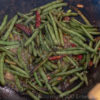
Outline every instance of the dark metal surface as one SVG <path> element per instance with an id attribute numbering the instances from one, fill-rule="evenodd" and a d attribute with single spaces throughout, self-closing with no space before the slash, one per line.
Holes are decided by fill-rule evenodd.
<path id="1" fill-rule="evenodd" d="M 9 19 L 17 13 L 15 12 L 21 12 L 25 13 L 26 11 L 26 13 L 30 11 L 33 8 L 46 4 L 46 3 L 54 1 L 55 0 L 0 0 L 0 22 L 1 22 L 4 15 L 7 14 L 9 15 Z M 64 0 L 64 1 L 69 3 L 71 5 L 76 6 L 78 2 L 79 3 L 83 4 L 85 7 L 81 9 L 80 9 L 90 21 L 93 25 L 100 27 L 100 0 Z M 96 85 L 96 83 L 100 82 L 100 77 L 98 77 L 100 72 L 100 66 L 99 64 L 97 68 L 91 68 L 89 71 L 88 80 L 89 78 L 89 86 L 84 86 L 75 93 L 73 94 L 69 97 L 65 98 L 65 100 L 67 99 L 71 99 L 76 100 L 74 99 L 81 100 L 87 100 L 87 94 L 90 89 L 94 86 Z M 23 96 L 18 93 L 15 92 L 7 87 L 0 87 L 0 100 L 32 100 L 27 96 Z M 52 96 L 51 98 L 47 97 L 42 100 L 55 100 L 57 99 L 52 99 Z M 64 100 L 63 98 L 62 100 Z"/>

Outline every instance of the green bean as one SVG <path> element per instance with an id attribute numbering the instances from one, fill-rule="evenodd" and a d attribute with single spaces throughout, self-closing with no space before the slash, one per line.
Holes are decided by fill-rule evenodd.
<path id="1" fill-rule="evenodd" d="M 74 18 L 72 18 L 71 21 L 73 22 L 77 25 L 81 25 L 85 27 L 86 28 L 93 28 L 93 26 L 91 25 L 87 25 L 82 23 L 76 19 Z"/>
<path id="2" fill-rule="evenodd" d="M 53 69 L 51 68 L 52 67 L 46 64 L 44 64 L 44 67 L 49 71 L 53 71 Z"/>
<path id="3" fill-rule="evenodd" d="M 99 51 L 99 55 L 96 59 L 95 66 L 94 67 L 96 68 L 100 60 L 100 53 Z"/>
<path id="4" fill-rule="evenodd" d="M 71 26 L 63 21 L 64 22 L 59 21 L 63 26 L 69 28 L 67 29 L 71 29 Z"/>
<path id="5" fill-rule="evenodd" d="M 28 19 L 28 16 L 19 12 L 18 11 L 17 15 L 23 18 Z"/>
<path id="6" fill-rule="evenodd" d="M 43 86 L 41 82 L 39 80 L 38 76 L 36 72 L 32 73 L 34 74 L 34 77 L 39 86 L 42 87 Z"/>
<path id="7" fill-rule="evenodd" d="M 22 92 L 23 91 L 23 87 L 21 86 L 20 81 L 18 77 L 19 76 L 15 76 L 15 82 L 18 89 Z"/>
<path id="8" fill-rule="evenodd" d="M 72 11 L 73 10 L 69 9 L 68 8 L 67 13 L 71 13 Z"/>
<path id="9" fill-rule="evenodd" d="M 88 86 L 88 80 L 86 74 L 84 74 L 83 77 L 86 85 Z"/>
<path id="10" fill-rule="evenodd" d="M 88 32 L 93 35 L 100 35 L 100 32 L 90 32 L 92 31 Z"/>
<path id="11" fill-rule="evenodd" d="M 0 51 L 6 52 L 6 54 L 13 55 L 15 54 L 6 49 L 2 47 L 0 47 Z"/>
<path id="12" fill-rule="evenodd" d="M 81 61 L 82 64 L 84 64 L 86 60 L 86 55 L 83 55 L 83 59 Z"/>
<path id="13" fill-rule="evenodd" d="M 50 24 L 49 23 L 47 24 L 48 30 L 51 36 L 53 41 L 54 41 L 55 44 L 57 44 L 57 41 L 52 28 Z"/>
<path id="14" fill-rule="evenodd" d="M 48 45 L 46 41 L 44 39 L 44 45 L 46 49 L 46 51 L 51 51 L 51 49 Z"/>
<path id="15" fill-rule="evenodd" d="M 34 83 L 28 82 L 31 87 L 40 92 L 44 94 L 48 94 L 48 92 L 46 92 L 41 89 L 33 84 Z"/>
<path id="16" fill-rule="evenodd" d="M 89 53 L 86 57 L 86 61 L 84 69 L 85 68 L 86 70 L 90 61 L 90 55 Z"/>
<path id="17" fill-rule="evenodd" d="M 13 18 L 8 30 L 7 31 L 2 38 L 2 40 L 7 40 L 8 37 L 13 28 L 16 21 L 18 17 L 17 15 L 15 16 L 13 17 L 15 18 Z"/>
<path id="18" fill-rule="evenodd" d="M 45 24 L 45 28 L 46 34 L 48 37 L 49 41 L 51 44 L 52 46 L 53 44 L 52 37 L 50 35 L 48 29 L 48 28 Z M 42 42 L 42 41 L 41 40 L 41 42 Z"/>
<path id="19" fill-rule="evenodd" d="M 76 62 L 71 58 L 67 56 L 66 59 L 68 59 L 77 69 L 78 67 L 78 66 Z M 76 72 L 78 73 L 74 73 L 82 80 L 83 80 L 83 78 L 80 73 Z"/>
<path id="20" fill-rule="evenodd" d="M 30 91 L 28 89 L 26 93 L 34 100 L 41 100 L 36 96 Z"/>
<path id="21" fill-rule="evenodd" d="M 20 33 L 15 30 L 13 30 L 12 32 L 13 34 L 17 34 L 20 35 L 18 34 Z"/>
<path id="22" fill-rule="evenodd" d="M 9 59 L 5 59 L 4 61 L 9 64 L 11 64 L 15 65 L 17 64 Z"/>
<path id="23" fill-rule="evenodd" d="M 1 31 L 5 26 L 7 22 L 8 16 L 9 15 L 5 15 L 5 17 L 4 17 L 2 22 L 0 26 L 0 33 Z"/>
<path id="24" fill-rule="evenodd" d="M 67 90 L 67 91 L 62 93 L 61 95 L 60 93 L 60 97 L 63 97 L 68 95 L 72 93 L 78 89 L 83 85 L 83 82 L 81 82 L 81 83 L 77 85 L 73 88 L 71 90 Z"/>
<path id="25" fill-rule="evenodd" d="M 58 32 L 57 28 L 56 23 L 52 14 L 53 13 L 49 13 L 49 17 L 50 16 L 53 28 L 54 28 L 55 36 L 59 44 L 59 39 Z"/>
<path id="26" fill-rule="evenodd" d="M 66 65 L 65 65 L 63 70 L 62 71 L 62 72 L 66 72 L 68 70 L 69 66 L 69 64 L 68 64 Z"/>
<path id="27" fill-rule="evenodd" d="M 27 67 L 27 66 L 23 60 L 22 57 L 21 53 L 22 55 L 22 48 L 20 46 L 18 49 L 18 59 L 24 70 L 28 73 L 29 73 Z"/>
<path id="28" fill-rule="evenodd" d="M 49 83 L 51 84 L 55 82 L 56 80 L 57 82 L 58 77 L 54 77 L 52 80 L 51 79 Z"/>
<path id="29" fill-rule="evenodd" d="M 25 46 L 28 46 L 37 35 L 39 32 L 39 30 L 36 30 L 30 38 L 25 42 Z"/>
<path id="30" fill-rule="evenodd" d="M 80 54 L 84 54 L 88 53 L 84 50 L 75 50 L 73 51 L 66 50 L 62 51 L 57 51 L 56 54 L 62 54 L 60 55 L 65 54 L 71 55 L 69 54 L 76 55 Z"/>
<path id="31" fill-rule="evenodd" d="M 5 68 L 5 70 L 15 75 L 25 78 L 29 78 L 30 77 L 23 74 L 16 71 L 10 70 L 12 69 Z"/>
<path id="32" fill-rule="evenodd" d="M 19 19 L 19 21 L 18 19 L 16 23 L 19 24 L 17 23 L 21 23 L 25 20 L 23 19 Z"/>
<path id="33" fill-rule="evenodd" d="M 77 38 L 73 38 L 74 41 L 78 44 L 86 49 L 91 52 L 95 53 L 95 50 L 87 45 L 88 44 L 83 43 L 82 41 Z M 77 39 L 78 39 L 78 40 L 77 41 Z"/>
<path id="34" fill-rule="evenodd" d="M 58 32 L 59 31 L 60 42 L 63 47 L 64 45 L 63 34 L 60 28 L 59 28 Z"/>
<path id="35" fill-rule="evenodd" d="M 2 53 L 0 59 L 0 81 L 1 85 L 5 85 L 4 74 L 4 61 L 5 53 Z"/>
<path id="36" fill-rule="evenodd" d="M 11 68 L 16 71 L 23 74 L 28 77 L 30 76 L 25 72 L 25 71 L 14 65 L 10 65 Z"/>
<path id="37" fill-rule="evenodd" d="M 77 72 L 77 73 L 74 74 L 77 75 L 82 82 L 84 79 L 81 74 Z"/>
<path id="38" fill-rule="evenodd" d="M 84 69 L 80 67 L 81 68 L 77 68 L 67 71 L 68 72 L 63 72 L 56 74 L 56 76 L 60 76 L 69 75 L 80 71 Z"/>
<path id="39" fill-rule="evenodd" d="M 63 14 L 63 18 L 65 16 L 77 16 L 78 14 L 74 12 L 72 12 L 68 13 L 70 12 Z"/>
<path id="40" fill-rule="evenodd" d="M 10 20 L 9 21 L 6 25 L 5 27 L 2 27 L 4 28 L 0 31 L 0 35 L 2 35 L 7 29 L 10 25 L 12 21 L 12 19 Z"/>
<path id="41" fill-rule="evenodd" d="M 48 38 L 50 37 L 46 34 L 44 38 L 46 42 L 49 47 L 50 51 L 52 51 L 50 47 L 51 45 L 52 47 L 52 44 Z"/>
<path id="42" fill-rule="evenodd" d="M 86 41 L 86 39 L 81 35 L 76 32 L 73 31 L 68 29 L 65 27 L 55 19 L 56 22 L 59 27 L 60 28 L 64 31 L 68 33 L 67 34 L 73 35 L 78 37 L 84 41 Z"/>
<path id="43" fill-rule="evenodd" d="M 62 67 L 60 59 L 57 63 L 58 69 L 61 70 L 62 70 L 63 65 Z"/>
<path id="44" fill-rule="evenodd" d="M 44 24 L 40 26 L 38 30 L 37 28 L 31 37 L 25 42 L 25 46 L 28 46 L 37 35 L 40 31 L 39 29 L 41 29 L 44 27 Z"/>
<path id="45" fill-rule="evenodd" d="M 9 49 L 18 48 L 20 46 L 18 45 L 12 45 L 10 46 L 4 46 L 5 49 Z"/>
<path id="46" fill-rule="evenodd" d="M 65 58 L 67 57 L 63 57 L 63 61 L 66 62 L 64 63 L 68 65 L 69 61 Z"/>
<path id="47" fill-rule="evenodd" d="M 49 54 L 40 64 L 37 64 L 39 65 L 35 67 L 34 72 L 38 70 L 43 64 L 46 64 L 44 63 L 48 60 L 48 56 L 49 57 L 53 54 L 52 53 L 51 51 Z"/>
<path id="48" fill-rule="evenodd" d="M 63 94 L 62 93 L 57 87 L 53 87 L 53 90 L 59 94 Z"/>
<path id="49" fill-rule="evenodd" d="M 20 43 L 17 41 L 4 41 L 0 40 L 0 45 L 16 45 Z"/>
<path id="50" fill-rule="evenodd" d="M 32 46 L 32 47 L 33 54 L 36 58 L 37 54 L 36 50 L 34 46 L 35 46 L 34 42 L 33 40 L 31 44 Z"/>
<path id="51" fill-rule="evenodd" d="M 30 29 L 34 32 L 35 28 L 31 23 L 30 25 Z"/>
<path id="52" fill-rule="evenodd" d="M 81 17 L 87 25 L 91 25 L 87 18 L 85 17 L 79 9 L 75 8 L 74 9 Z"/>
<path id="53" fill-rule="evenodd" d="M 94 40 L 91 34 L 89 34 L 87 30 L 82 26 L 81 27 L 82 29 L 87 36 L 93 41 L 94 41 Z"/>
<path id="54" fill-rule="evenodd" d="M 29 12 L 24 14 L 27 16 L 31 16 L 33 13 L 33 12 Z"/>
<path id="55" fill-rule="evenodd" d="M 52 85 L 52 86 L 56 86 L 60 83 L 64 81 L 66 78 L 66 76 L 62 77 L 62 79 L 58 81 L 53 82 Z"/>
<path id="56" fill-rule="evenodd" d="M 46 85 L 50 92 L 53 93 L 53 91 L 50 85 L 48 84 L 48 80 L 42 68 L 39 68 L 39 73 L 40 71 L 41 76 L 45 82 Z"/>
<path id="57" fill-rule="evenodd" d="M 56 8 L 64 6 L 67 6 L 67 3 L 59 3 L 61 4 L 57 4 L 50 6 L 42 11 L 44 13 Z"/>
<path id="58" fill-rule="evenodd" d="M 71 47 L 66 49 L 62 49 L 64 50 L 70 51 L 74 50 L 72 51 L 77 50 L 84 50 L 84 48 L 80 47 L 76 46 L 78 47 L 73 47 L 75 48 Z M 75 45 L 76 45 L 76 44 L 75 43 Z"/>
<path id="59" fill-rule="evenodd" d="M 54 1 L 42 6 L 38 8 L 32 9 L 31 11 L 33 12 L 37 10 L 37 9 L 41 9 L 39 10 L 45 9 L 49 7 L 58 3 L 58 4 L 64 1 L 62 0 L 56 0 L 58 1 Z"/>
<path id="60" fill-rule="evenodd" d="M 95 51 L 97 51 L 100 46 L 100 41 L 98 41 L 97 45 L 96 43 Z"/>
<path id="61" fill-rule="evenodd" d="M 31 43 L 28 48 L 28 51 L 31 55 L 33 52 Z"/>
<path id="62" fill-rule="evenodd" d="M 29 22 L 33 21 L 34 18 L 35 20 L 36 16 L 35 14 L 34 16 L 32 16 L 28 18 L 27 19 L 25 22 L 26 26 Z"/>
<path id="63" fill-rule="evenodd" d="M 75 67 L 78 67 L 78 65 L 74 59 L 70 57 L 66 56 L 65 58 L 71 62 Z"/>
<path id="64" fill-rule="evenodd" d="M 44 41 L 43 43 L 44 38 L 41 31 L 40 32 L 39 37 L 40 43 L 42 46 L 43 48 L 44 46 Z"/>
<path id="65" fill-rule="evenodd" d="M 78 76 L 75 76 L 69 80 L 70 85 L 71 84 L 79 78 Z"/>
<path id="66" fill-rule="evenodd" d="M 90 41 L 89 45 L 92 49 L 93 45 L 93 41 Z"/>
<path id="67" fill-rule="evenodd" d="M 9 53 L 7 53 L 7 56 L 12 60 L 19 66 L 22 68 L 22 66 L 17 59 L 16 59 Z"/>
<path id="68" fill-rule="evenodd" d="M 47 64 L 48 65 L 52 68 L 55 69 L 57 69 L 57 66 L 54 64 L 48 61 Z"/>

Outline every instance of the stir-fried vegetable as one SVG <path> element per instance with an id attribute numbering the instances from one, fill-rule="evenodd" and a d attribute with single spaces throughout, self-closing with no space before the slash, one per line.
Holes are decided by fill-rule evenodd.
<path id="1" fill-rule="evenodd" d="M 74 8 L 76 12 L 74 12 L 70 9 L 65 10 L 64 12 L 62 7 L 67 6 L 67 3 L 64 3 L 63 0 L 58 0 L 34 9 L 30 11 L 30 12 L 26 14 L 18 13 L 8 22 L 7 20 L 9 15 L 5 15 L 2 22 L 0 26 L 0 39 L 1 37 L 0 44 L 0 84 L 4 86 L 6 84 L 11 84 L 10 80 L 11 81 L 15 84 L 16 88 L 21 92 L 25 92 L 27 94 L 35 100 L 39 100 L 42 96 L 43 94 L 50 95 L 59 95 L 59 97 L 63 97 L 69 95 L 78 89 L 84 84 L 88 85 L 88 80 L 87 75 L 88 71 L 88 67 L 96 67 L 98 63 L 100 60 L 100 39 L 96 37 L 98 35 L 99 37 L 100 33 L 97 28 L 93 27 L 84 15 L 76 8 Z M 67 89 L 65 85 L 65 89 L 62 88 L 62 84 L 65 83 L 69 86 L 71 86 L 75 81 L 79 82 L 72 88 Z M 79 22 L 76 18 L 77 15 L 80 15 L 80 19 L 81 17 L 85 23 Z"/>

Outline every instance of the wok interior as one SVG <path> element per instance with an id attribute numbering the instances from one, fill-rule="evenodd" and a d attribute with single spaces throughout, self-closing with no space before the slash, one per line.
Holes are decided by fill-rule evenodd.
<path id="1" fill-rule="evenodd" d="M 19 11 L 22 12 L 27 12 L 31 9 L 38 6 L 42 5 L 49 2 L 54 1 L 52 0 L 43 0 L 45 1 L 40 0 L 36 1 L 37 0 L 29 0 L 31 1 L 26 0 L 22 1 L 14 0 L 0 0 L 0 6 L 1 4 L 0 11 L 0 21 L 1 21 L 3 16 L 7 13 L 10 17 L 8 18 L 10 18 Z M 99 21 L 100 23 L 100 20 L 98 20 L 100 15 L 99 14 L 99 6 L 98 8 L 96 3 L 97 0 L 86 0 L 88 1 L 82 0 L 76 0 L 78 1 L 72 0 L 66 0 L 64 1 L 68 1 L 70 5 L 74 5 L 74 7 L 77 3 L 81 3 L 85 5 L 86 6 L 82 9 L 81 9 L 89 19 L 91 22 L 93 24 L 99 27 L 100 26 Z M 89 81 L 89 85 L 88 86 L 84 86 L 74 93 L 75 94 L 70 95 L 69 99 L 70 98 L 73 99 L 74 97 L 74 100 L 77 99 L 77 94 L 79 97 L 78 99 L 83 97 L 83 99 L 88 97 L 86 96 L 89 90 L 96 85 L 96 82 L 97 84 L 100 80 L 100 77 L 98 77 L 100 72 L 100 65 L 99 63 L 97 68 L 92 68 L 87 70 L 89 70 L 88 77 Z M 17 97 L 19 97 L 15 99 L 18 100 L 24 100 L 28 98 L 28 97 L 25 96 L 25 98 L 20 95 L 22 94 L 18 93 L 16 94 L 13 90 L 13 93 L 7 92 L 6 93 L 7 89 L 7 88 L 0 87 L 0 95 L 2 99 L 3 100 L 13 100 L 13 98 Z M 55 98 L 51 97 L 50 98 L 50 100 L 52 99 L 52 100 Z M 10 91 L 10 87 L 8 90 Z M 7 96 L 7 97 L 5 96 L 6 94 Z M 93 1 L 94 1 L 96 2 L 92 2 Z M 48 100 L 49 100 L 49 98 L 47 99 Z M 100 0 L 98 0 L 99 2 Z M 88 3 L 88 7 L 87 5 Z M 58 98 L 56 99 L 58 100 Z"/>

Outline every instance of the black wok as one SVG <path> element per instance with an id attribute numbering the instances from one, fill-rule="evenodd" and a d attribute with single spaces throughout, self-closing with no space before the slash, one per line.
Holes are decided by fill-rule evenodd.
<path id="1" fill-rule="evenodd" d="M 0 22 L 1 22 L 4 15 L 7 14 L 9 15 L 9 19 L 17 13 L 15 12 L 24 12 L 22 13 L 28 12 L 33 8 L 43 5 L 49 2 L 51 2 L 54 0 L 0 0 Z M 80 9 L 90 21 L 94 26 L 99 27 L 100 27 L 100 0 L 65 0 L 66 3 L 67 1 L 69 5 L 77 6 L 75 5 L 78 3 L 82 3 L 84 6 L 84 8 Z M 87 94 L 90 89 L 96 85 L 96 83 L 100 82 L 100 76 L 99 78 L 100 68 L 100 63 L 97 68 L 93 68 L 89 69 L 88 80 L 89 80 L 89 84 L 88 86 L 84 86 L 80 89 L 74 93 L 69 96 L 70 97 L 65 98 L 65 100 L 69 99 L 74 100 L 87 100 L 88 98 L 87 99 Z M 6 86 L 7 87 L 0 87 L 0 100 L 32 100 L 26 95 L 22 95 L 21 93 L 17 93 L 13 90 L 10 88 Z M 57 98 L 49 96 L 44 96 L 42 100 L 59 100 L 59 98 Z M 63 98 L 62 100 L 64 100 Z"/>

